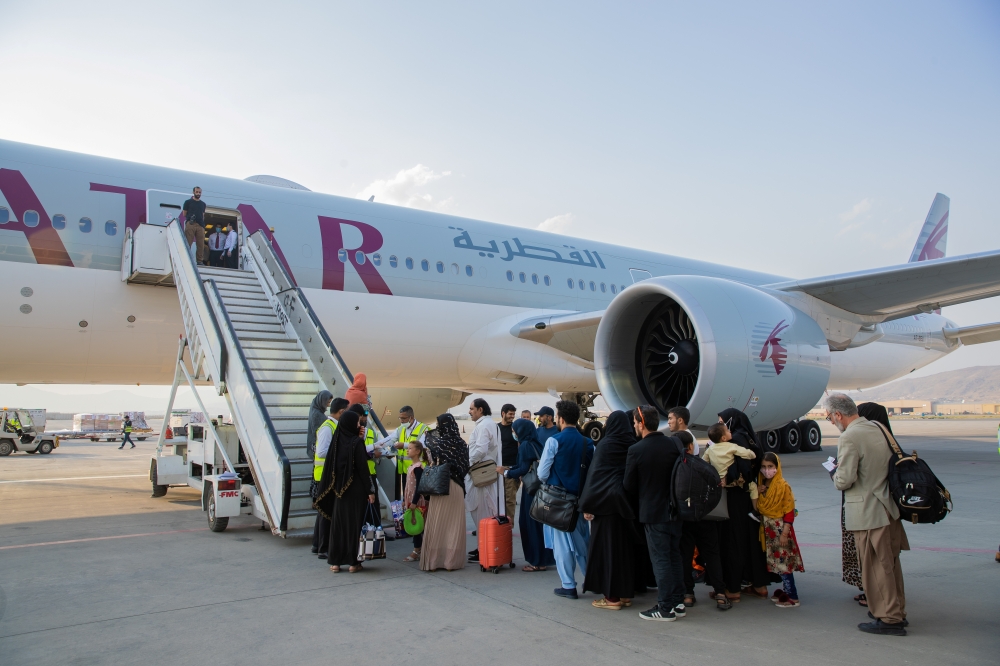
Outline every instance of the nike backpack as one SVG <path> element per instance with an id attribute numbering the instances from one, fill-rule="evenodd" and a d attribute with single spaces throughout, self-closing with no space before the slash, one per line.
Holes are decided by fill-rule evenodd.
<path id="1" fill-rule="evenodd" d="M 716 507 L 722 495 L 719 475 L 712 465 L 699 457 L 689 453 L 678 443 L 680 454 L 673 469 L 671 481 L 671 501 L 673 518 L 686 521 L 699 521 Z"/>
<path id="2" fill-rule="evenodd" d="M 889 491 L 901 514 L 901 519 L 916 524 L 932 524 L 941 521 L 953 508 L 950 494 L 923 459 L 919 459 L 915 451 L 909 456 L 905 456 L 895 439 L 882 424 L 877 424 L 893 454 L 889 461 L 888 476 Z"/>

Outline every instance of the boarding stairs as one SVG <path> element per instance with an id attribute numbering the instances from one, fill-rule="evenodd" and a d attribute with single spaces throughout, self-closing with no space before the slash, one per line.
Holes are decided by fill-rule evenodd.
<path id="1" fill-rule="evenodd" d="M 180 345 L 174 385 L 166 412 L 170 415 L 177 386 L 209 383 L 227 401 L 239 439 L 239 458 L 234 468 L 249 467 L 256 495 L 250 501 L 260 508 L 251 512 L 267 523 L 273 533 L 284 537 L 311 536 L 315 518 L 310 491 L 313 463 L 305 450 L 310 403 L 320 390 L 327 389 L 335 396 L 343 396 L 354 379 L 299 287 L 295 284 L 263 231 L 244 237 L 240 251 L 240 269 L 197 267 L 178 220 L 149 231 L 165 237 L 171 279 L 157 282 L 176 285 L 184 326 L 184 337 Z M 158 444 L 158 452 L 168 445 L 166 420 Z M 150 284 L 149 278 L 139 275 L 135 282 Z M 385 432 L 375 415 L 371 415 L 378 429 Z"/>

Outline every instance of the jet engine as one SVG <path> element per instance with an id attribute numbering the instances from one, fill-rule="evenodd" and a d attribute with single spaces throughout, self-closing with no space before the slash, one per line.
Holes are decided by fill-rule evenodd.
<path id="1" fill-rule="evenodd" d="M 686 406 L 692 414 L 691 424 L 706 427 L 718 420 L 717 413 L 732 406 L 746 412 L 757 430 L 779 427 L 809 411 L 820 399 L 830 378 L 830 352 L 825 335 L 812 318 L 762 289 L 719 278 L 684 275 L 646 279 L 625 289 L 609 306 L 599 324 L 595 344 L 595 368 L 602 395 L 612 409 L 630 409 L 640 404 L 654 404 L 664 416 L 671 407 Z"/>

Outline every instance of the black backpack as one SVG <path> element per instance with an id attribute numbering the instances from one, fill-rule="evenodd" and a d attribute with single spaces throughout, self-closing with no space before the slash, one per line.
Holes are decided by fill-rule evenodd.
<path id="1" fill-rule="evenodd" d="M 719 474 L 711 464 L 695 455 L 691 454 L 678 442 L 679 456 L 672 471 L 671 486 L 671 507 L 674 520 L 699 521 L 717 506 L 722 496 Z"/>
<path id="2" fill-rule="evenodd" d="M 880 429 L 893 454 L 889 461 L 888 476 L 889 491 L 901 514 L 901 519 L 917 524 L 932 524 L 941 521 L 953 508 L 950 494 L 923 459 L 919 459 L 915 451 L 909 456 L 905 456 L 894 438 L 882 424 L 876 423 Z"/>

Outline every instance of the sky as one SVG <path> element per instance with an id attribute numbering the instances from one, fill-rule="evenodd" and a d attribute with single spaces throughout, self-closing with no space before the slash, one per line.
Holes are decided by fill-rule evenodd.
<path id="1" fill-rule="evenodd" d="M 951 197 L 949 256 L 1000 248 L 1000 4 L 994 2 L 686 3 L 466 3 L 80 2 L 0 0 L 0 138 L 237 178 L 264 173 L 291 179 L 311 189 L 550 231 L 796 277 L 820 276 L 905 262 L 936 191 Z M 1000 364 L 1000 342 L 961 349 L 919 373 Z M 961 326 L 1000 320 L 1000 301 L 993 299 L 945 309 Z M 0 387 L 2 402 L 13 387 Z"/>

